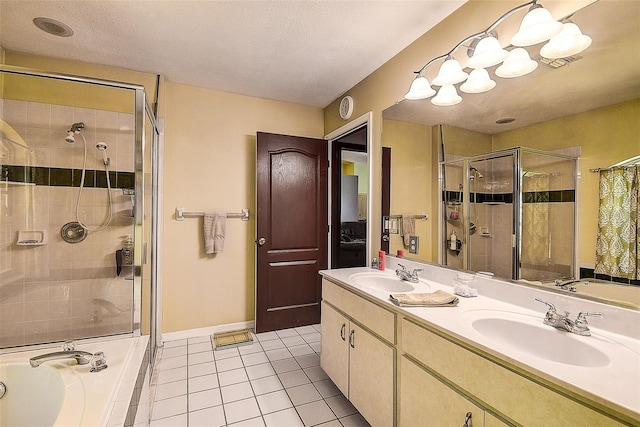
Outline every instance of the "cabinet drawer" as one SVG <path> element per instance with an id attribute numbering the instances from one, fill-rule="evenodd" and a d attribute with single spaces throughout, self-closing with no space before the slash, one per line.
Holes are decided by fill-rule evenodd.
<path id="1" fill-rule="evenodd" d="M 537 426 L 562 425 L 617 426 L 624 425 L 572 399 L 506 368 L 403 318 L 402 325 L 402 351 L 410 355 L 456 385 L 468 395 L 483 402 L 517 423 L 528 426 Z"/>
<path id="2" fill-rule="evenodd" d="M 395 321 L 396 315 L 392 312 L 385 309 L 323 278 L 322 285 L 322 293 L 323 299 L 331 304 L 390 343 L 395 344 Z"/>

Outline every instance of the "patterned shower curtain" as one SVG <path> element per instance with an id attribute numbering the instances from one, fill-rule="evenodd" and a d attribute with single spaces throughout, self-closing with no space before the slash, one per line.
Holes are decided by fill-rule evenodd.
<path id="1" fill-rule="evenodd" d="M 525 172 L 522 177 L 523 191 L 534 195 L 534 200 L 522 204 L 522 251 L 521 256 L 522 263 L 544 270 L 550 264 L 550 236 L 549 199 L 548 194 L 550 187 L 550 174 Z"/>
<path id="2" fill-rule="evenodd" d="M 636 279 L 640 276 L 640 267 L 638 245 L 638 201 L 640 166 L 632 167 L 618 167 L 600 171 L 598 229 L 596 245 L 596 259 L 595 272 L 621 278 Z"/>

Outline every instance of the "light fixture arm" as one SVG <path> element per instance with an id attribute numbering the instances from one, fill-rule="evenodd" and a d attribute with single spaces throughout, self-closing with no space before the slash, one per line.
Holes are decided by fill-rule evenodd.
<path id="1" fill-rule="evenodd" d="M 450 57 L 452 54 L 466 42 L 470 40 L 487 34 L 492 31 L 506 19 L 515 13 L 529 6 L 536 6 L 538 1 L 539 0 L 532 0 L 528 2 L 513 8 L 506 12 L 493 23 L 485 30 L 474 34 L 467 37 L 461 41 L 445 54 L 435 57 L 428 62 L 418 71 L 414 71 L 414 73 L 419 75 L 433 63 L 438 60 Z"/>

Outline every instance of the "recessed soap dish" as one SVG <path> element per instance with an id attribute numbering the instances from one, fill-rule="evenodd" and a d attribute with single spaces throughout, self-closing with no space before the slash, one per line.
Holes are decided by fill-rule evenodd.
<path id="1" fill-rule="evenodd" d="M 47 242 L 47 230 L 19 230 L 16 244 L 22 246 L 32 246 L 45 245 Z"/>

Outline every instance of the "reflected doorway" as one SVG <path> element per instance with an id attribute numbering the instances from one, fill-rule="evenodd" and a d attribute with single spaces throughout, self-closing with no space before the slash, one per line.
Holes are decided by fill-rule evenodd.
<path id="1" fill-rule="evenodd" d="M 367 265 L 367 225 L 369 190 L 369 173 L 367 149 L 367 126 L 366 124 L 332 141 L 331 149 L 332 181 L 331 223 L 334 224 L 331 235 L 331 268 L 363 267 Z"/>

